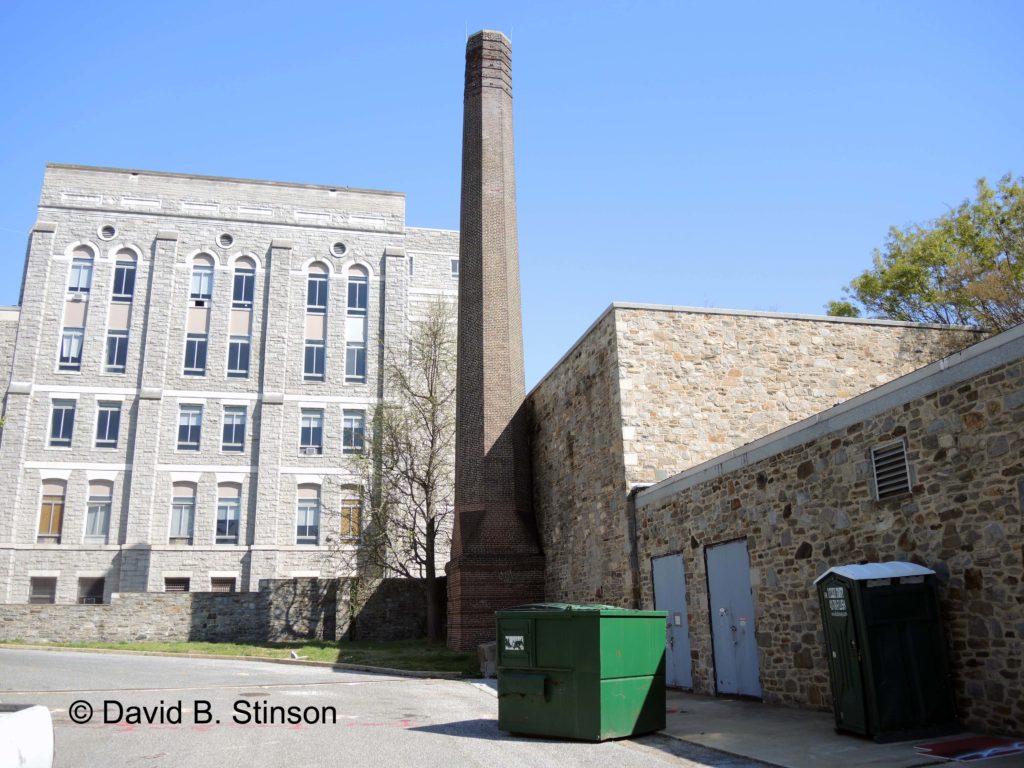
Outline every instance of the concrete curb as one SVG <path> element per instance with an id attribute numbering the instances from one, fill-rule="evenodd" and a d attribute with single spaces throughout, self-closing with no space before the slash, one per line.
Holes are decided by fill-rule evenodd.
<path id="1" fill-rule="evenodd" d="M 435 679 L 456 680 L 462 678 L 461 673 L 440 671 L 415 671 L 348 663 L 283 658 L 191 653 L 179 653 L 155 651 L 137 651 L 113 649 L 2 643 L 0 647 L 0 651 L 6 649 L 74 652 L 85 653 L 150 656 L 176 658 L 229 660 L 234 661 L 253 661 L 269 663 L 327 668 L 423 679 Z"/>

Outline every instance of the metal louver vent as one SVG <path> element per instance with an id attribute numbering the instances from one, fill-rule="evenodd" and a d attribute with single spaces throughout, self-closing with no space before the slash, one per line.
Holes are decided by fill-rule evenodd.
<path id="1" fill-rule="evenodd" d="M 336 256 L 343 256 L 347 250 L 347 246 L 342 242 L 339 241 L 334 243 L 331 248 L 332 253 Z"/>
<path id="2" fill-rule="evenodd" d="M 910 491 L 909 471 L 907 461 L 905 444 L 902 441 L 872 449 L 872 462 L 875 480 L 876 498 L 882 499 L 906 493 Z"/>
<path id="3" fill-rule="evenodd" d="M 224 233 L 219 236 L 218 241 L 220 246 L 224 248 L 230 247 L 234 241 L 233 236 L 227 233 Z"/>
<path id="4" fill-rule="evenodd" d="M 105 240 L 109 240 L 113 239 L 117 235 L 117 231 L 115 227 L 111 225 L 103 225 L 100 230 L 100 237 Z"/>

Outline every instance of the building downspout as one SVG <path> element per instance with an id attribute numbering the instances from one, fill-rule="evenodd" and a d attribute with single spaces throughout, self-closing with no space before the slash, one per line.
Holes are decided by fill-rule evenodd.
<path id="1" fill-rule="evenodd" d="M 630 490 L 627 497 L 627 523 L 629 546 L 629 560 L 632 598 L 630 608 L 639 609 L 641 604 L 640 569 L 637 536 L 636 497 L 640 491 L 644 490 L 650 485 L 636 484 Z"/>

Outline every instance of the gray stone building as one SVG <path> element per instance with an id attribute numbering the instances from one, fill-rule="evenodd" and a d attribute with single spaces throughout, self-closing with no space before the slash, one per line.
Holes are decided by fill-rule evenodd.
<path id="1" fill-rule="evenodd" d="M 438 297 L 455 302 L 458 288 L 458 232 L 406 227 L 403 193 L 62 165 L 47 166 L 36 223 L 30 234 L 20 307 L 0 309 L 0 374 L 4 396 L 0 475 L 6 498 L 0 513 L 0 603 L 107 601 L 115 591 L 256 591 L 259 579 L 325 576 L 325 551 L 357 547 L 362 526 L 359 475 L 352 457 L 364 449 L 367 414 L 385 394 L 381 372 L 385 356 L 406 350 L 410 324 Z"/>

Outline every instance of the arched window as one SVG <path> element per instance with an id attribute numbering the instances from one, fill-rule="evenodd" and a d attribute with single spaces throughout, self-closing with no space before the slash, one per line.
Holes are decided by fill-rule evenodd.
<path id="1" fill-rule="evenodd" d="M 320 487 L 316 483 L 299 484 L 297 491 L 297 509 L 296 544 L 319 544 L 320 500 Z"/>
<path id="2" fill-rule="evenodd" d="M 108 544 L 113 491 L 113 481 L 95 480 L 89 482 L 89 490 L 86 523 L 85 538 L 85 543 Z"/>
<path id="3" fill-rule="evenodd" d="M 115 265 L 112 296 L 113 302 L 131 302 L 133 297 L 136 277 L 136 254 L 131 249 L 122 248 L 115 255 Z"/>
<path id="4" fill-rule="evenodd" d="M 239 544 L 241 497 L 241 484 L 228 482 L 218 484 L 218 499 L 216 525 L 216 544 Z"/>
<path id="5" fill-rule="evenodd" d="M 325 314 L 327 310 L 328 282 L 329 269 L 324 263 L 317 261 L 309 265 L 307 285 L 307 313 L 320 314 Z"/>
<path id="6" fill-rule="evenodd" d="M 74 294 L 88 294 L 91 288 L 94 259 L 94 252 L 88 246 L 80 245 L 75 248 L 72 253 L 72 261 L 69 274 L 68 292 Z"/>
<path id="7" fill-rule="evenodd" d="M 172 504 L 169 537 L 170 544 L 192 544 L 193 530 L 196 502 L 196 484 L 189 482 L 174 482 L 172 488 Z"/>
<path id="8" fill-rule="evenodd" d="M 38 528 L 37 543 L 60 543 L 62 531 L 64 508 L 67 482 L 60 479 L 44 479 L 42 483 L 42 493 L 40 515 Z"/>
<path id="9" fill-rule="evenodd" d="M 214 271 L 215 261 L 213 257 L 208 254 L 199 254 L 193 258 L 190 291 L 190 299 L 199 302 L 209 301 L 212 297 Z"/>
<path id="10" fill-rule="evenodd" d="M 239 257 L 234 264 L 234 274 L 232 308 L 250 308 L 253 306 L 256 263 L 250 257 Z"/>
<path id="11" fill-rule="evenodd" d="M 347 299 L 347 314 L 351 316 L 366 316 L 368 305 L 368 275 L 366 269 L 360 266 L 353 266 L 350 270 L 348 276 Z"/>

